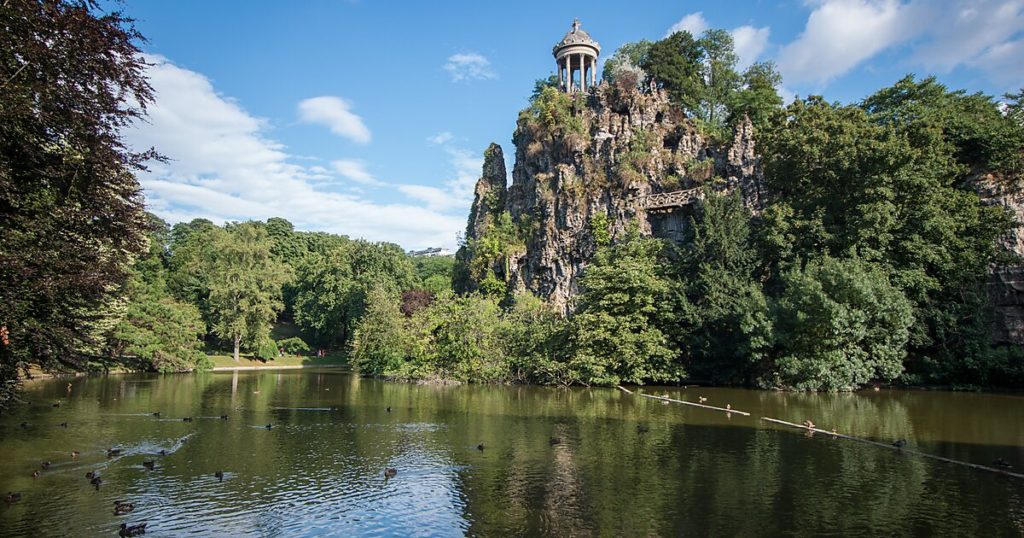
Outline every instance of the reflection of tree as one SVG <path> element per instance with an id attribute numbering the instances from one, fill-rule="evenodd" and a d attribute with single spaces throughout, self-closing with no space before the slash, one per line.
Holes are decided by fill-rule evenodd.
<path id="1" fill-rule="evenodd" d="M 0 491 L 25 491 L 33 501 L 0 510 L 0 529 L 62 535 L 66 520 L 94 535 L 117 529 L 109 505 L 113 498 L 143 498 L 137 515 L 168 534 L 230 527 L 234 534 L 297 534 L 298 525 L 346 535 L 386 528 L 396 535 L 418 523 L 422 528 L 479 535 L 776 535 L 780 534 L 1013 535 L 1024 517 L 1024 490 L 1016 480 L 818 434 L 808 439 L 800 430 L 775 427 L 756 419 L 768 415 L 796 422 L 809 418 L 824 428 L 882 440 L 905 437 L 921 449 L 945 455 L 960 453 L 976 461 L 1021 444 L 1022 427 L 1004 396 L 888 391 L 847 394 L 785 394 L 725 389 L 656 389 L 692 402 L 698 395 L 754 413 L 749 418 L 660 403 L 608 389 L 562 389 L 520 386 L 437 386 L 388 383 L 332 373 L 303 371 L 74 379 L 69 402 L 65 380 L 30 384 L 25 396 L 36 404 L 0 421 Z M 153 452 L 194 431 L 178 452 L 160 459 L 155 473 L 141 469 L 142 452 Z M 101 491 L 80 496 L 84 470 L 100 468 L 108 482 Z M 34 481 L 26 471 L 45 457 L 68 466 Z M 111 462 L 102 452 L 115 443 L 129 448 L 130 455 Z M 997 448 L 981 442 L 1012 435 L 1016 441 Z M 385 483 L 381 473 L 389 465 L 399 469 L 398 477 Z M 78 463 L 66 463 L 65 450 L 83 450 Z M 231 419 L 199 418 L 193 423 L 181 423 L 181 416 L 217 417 L 227 412 Z M 229 474 L 222 484 L 211 477 L 220 468 Z M 37 426 L 26 431 L 16 426 L 22 419 Z M 59 410 L 48 405 L 59 398 L 67 401 Z M 55 425 L 64 419 L 72 423 L 67 432 Z M 167 421 L 147 416 L 158 409 Z"/>

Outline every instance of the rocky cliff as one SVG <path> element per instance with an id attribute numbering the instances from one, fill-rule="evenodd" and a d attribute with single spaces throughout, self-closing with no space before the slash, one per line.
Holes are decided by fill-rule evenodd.
<path id="1" fill-rule="evenodd" d="M 677 240 L 684 235 L 692 200 L 699 198 L 704 186 L 723 191 L 738 189 L 749 208 L 756 212 L 761 206 L 762 176 L 755 148 L 753 128 L 749 121 L 742 121 L 726 144 L 712 144 L 671 103 L 663 91 L 645 91 L 602 84 L 585 94 L 543 100 L 521 114 L 513 140 L 516 147 L 512 186 L 507 189 L 501 148 L 492 144 L 485 156 L 484 173 L 478 184 L 466 234 L 467 245 L 484 239 L 504 212 L 509 213 L 518 241 L 512 241 L 500 262 L 480 259 L 481 249 L 460 249 L 460 262 L 470 283 L 462 288 L 471 290 L 487 270 L 506 284 L 508 292 L 528 291 L 546 299 L 565 311 L 571 310 L 579 276 L 596 251 L 595 227 L 605 228 L 614 240 L 635 223 L 645 233 Z M 671 196 L 653 196 L 665 193 L 677 193 Z"/>
<path id="2" fill-rule="evenodd" d="M 996 343 L 1024 345 L 1024 266 L 1016 262 L 993 267 L 990 276 L 988 290 L 989 299 L 994 309 L 993 339 Z M 1000 175 L 986 174 L 973 179 L 974 188 L 985 203 L 1004 206 L 1017 221 L 1017 226 L 1008 234 L 1002 238 L 1000 245 L 1010 254 L 1024 259 L 1024 178 L 1016 177 L 1009 178 Z"/>

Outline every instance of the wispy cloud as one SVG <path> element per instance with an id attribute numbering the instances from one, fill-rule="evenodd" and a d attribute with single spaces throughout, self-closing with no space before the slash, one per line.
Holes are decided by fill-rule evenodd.
<path id="1" fill-rule="evenodd" d="M 445 131 L 429 137 L 428 136 L 427 141 L 433 144 L 439 145 L 451 141 L 453 138 L 453 133 Z"/>
<path id="2" fill-rule="evenodd" d="M 341 98 L 333 96 L 321 96 L 303 100 L 298 105 L 300 119 L 303 121 L 327 126 L 333 133 L 361 144 L 365 144 L 371 141 L 371 133 L 360 116 L 353 113 L 349 102 Z"/>
<path id="3" fill-rule="evenodd" d="M 443 67 L 450 74 L 452 81 L 457 82 L 461 81 L 493 79 L 497 77 L 497 73 L 492 67 L 490 61 L 483 55 L 473 52 L 461 53 L 451 55 L 447 60 Z"/>
<path id="4" fill-rule="evenodd" d="M 384 182 L 380 181 L 371 174 L 366 168 L 366 162 L 359 160 L 344 159 L 342 160 L 335 160 L 331 162 L 332 167 L 342 176 L 348 179 L 362 184 L 376 186 L 385 186 Z"/>
<path id="5" fill-rule="evenodd" d="M 382 203 L 369 200 L 352 192 L 338 192 L 322 180 L 342 175 L 351 180 L 377 180 L 360 161 L 344 161 L 340 169 L 335 161 L 330 169 L 316 164 L 303 165 L 280 144 L 267 136 L 267 123 L 251 115 L 236 102 L 217 93 L 208 79 L 201 74 L 177 66 L 160 57 L 149 57 L 154 64 L 146 73 L 156 93 L 156 102 L 149 107 L 149 122 L 138 124 L 125 133 L 129 143 L 136 148 L 156 147 L 171 159 L 165 163 L 150 163 L 150 171 L 140 176 L 150 209 L 173 223 L 203 217 L 219 222 L 280 216 L 289 219 L 300 229 L 329 231 L 367 239 L 392 241 L 409 248 L 454 245 L 457 232 L 465 226 L 465 213 L 445 213 L 435 209 L 436 203 Z"/>

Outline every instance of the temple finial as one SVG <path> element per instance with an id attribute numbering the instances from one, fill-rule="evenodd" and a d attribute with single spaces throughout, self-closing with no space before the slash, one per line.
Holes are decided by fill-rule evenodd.
<path id="1" fill-rule="evenodd" d="M 574 18 L 574 21 L 572 25 L 573 31 L 574 33 L 579 30 L 580 24 L 578 18 Z"/>

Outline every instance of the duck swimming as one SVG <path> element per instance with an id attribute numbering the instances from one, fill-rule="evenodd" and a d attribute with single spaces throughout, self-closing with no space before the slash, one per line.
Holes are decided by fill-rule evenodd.
<path id="1" fill-rule="evenodd" d="M 145 460 L 141 463 L 146 469 L 153 470 L 155 467 L 155 460 Z"/>
<path id="2" fill-rule="evenodd" d="M 79 457 L 80 453 L 80 452 L 76 450 L 72 450 L 74 451 L 71 451 L 71 456 L 73 459 L 77 459 Z"/>
<path id="3" fill-rule="evenodd" d="M 38 478 L 41 474 L 39 470 L 34 470 L 32 473 L 32 477 L 34 478 Z"/>
<path id="4" fill-rule="evenodd" d="M 221 420 L 227 420 L 229 419 L 229 415 L 225 414 L 222 414 L 220 417 Z"/>
<path id="5" fill-rule="evenodd" d="M 998 468 L 1005 469 L 1011 469 L 1013 466 L 1007 461 L 1000 457 L 993 460 L 993 465 Z"/>
<path id="6" fill-rule="evenodd" d="M 22 499 L 22 494 L 19 492 L 10 492 L 4 497 L 4 501 L 9 504 L 16 503 Z"/>
<path id="7" fill-rule="evenodd" d="M 219 481 L 223 481 L 224 477 L 224 472 L 221 470 L 219 470 L 214 473 L 214 475 Z"/>
<path id="8" fill-rule="evenodd" d="M 273 428 L 273 424 L 269 424 L 269 422 L 265 427 L 265 429 L 269 430 Z"/>
<path id="9" fill-rule="evenodd" d="M 191 417 L 184 417 L 182 420 L 185 422 L 193 422 L 193 418 Z"/>
<path id="10" fill-rule="evenodd" d="M 146 533 L 146 523 L 139 524 L 130 526 L 125 523 L 122 523 L 119 532 L 119 536 L 123 538 L 138 536 Z"/>
<path id="11" fill-rule="evenodd" d="M 481 443 L 477 445 L 477 449 L 480 451 L 484 451 L 485 449 L 485 445 L 482 443 Z"/>
<path id="12" fill-rule="evenodd" d="M 892 447 L 893 446 L 898 449 L 901 449 L 907 445 L 907 441 L 904 439 L 900 439 L 892 443 Z"/>
<path id="13" fill-rule="evenodd" d="M 553 445 L 551 446 L 557 445 L 561 443 L 561 439 L 558 437 L 551 437 L 549 440 L 549 445 Z"/>
<path id="14" fill-rule="evenodd" d="M 43 461 L 41 464 L 41 468 L 45 470 L 46 469 L 47 469 L 51 466 L 51 462 L 49 461 Z"/>
<path id="15" fill-rule="evenodd" d="M 803 424 L 806 428 L 810 429 L 814 429 L 815 428 L 815 424 L 811 421 L 808 419 L 803 422 Z"/>
<path id="16" fill-rule="evenodd" d="M 396 476 L 397 475 L 397 471 L 394 467 L 390 467 L 385 469 L 384 474 L 385 478 L 392 478 Z"/>
<path id="17" fill-rule="evenodd" d="M 135 507 L 133 503 L 118 500 L 114 500 L 114 516 L 123 515 L 129 513 L 133 511 Z"/>

